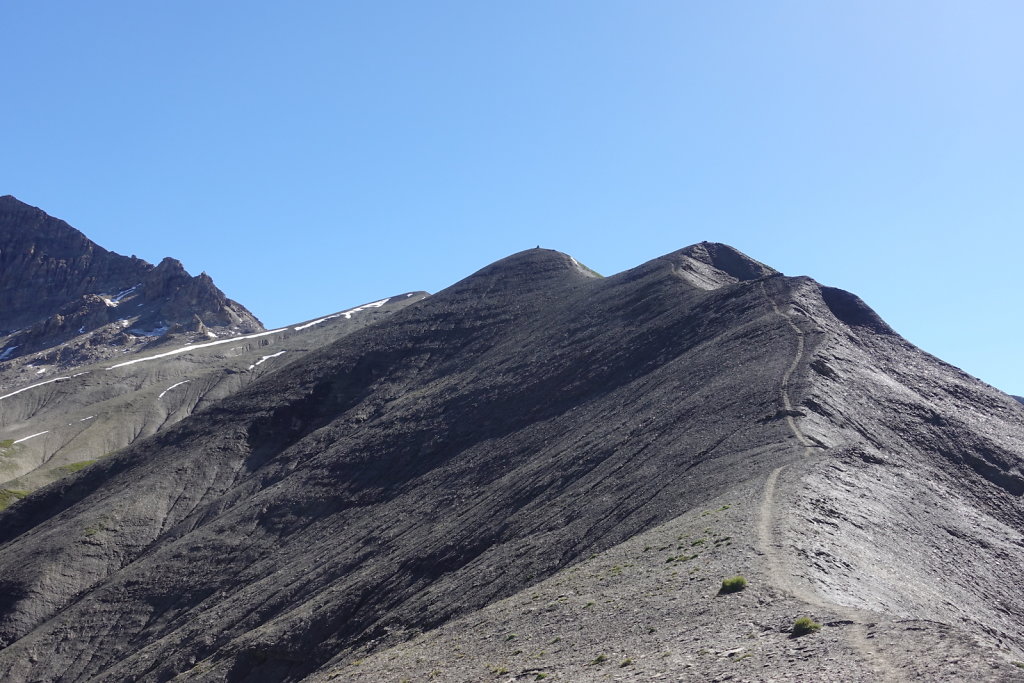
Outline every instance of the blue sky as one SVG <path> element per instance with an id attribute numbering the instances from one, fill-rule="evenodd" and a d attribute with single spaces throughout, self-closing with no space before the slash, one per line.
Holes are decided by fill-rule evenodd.
<path id="1" fill-rule="evenodd" d="M 178 2 L 6 2 L 0 9 L 4 140 L 0 189 L 66 220 L 109 249 L 154 261 L 171 254 L 195 274 L 202 271 L 273 327 L 408 290 L 436 291 L 496 259 L 536 244 L 565 251 L 607 275 L 701 240 L 724 241 L 781 270 L 856 292 L 914 344 L 1005 390 L 1024 395 L 1022 272 L 1024 200 L 1024 6 L 1018 2 L 554 2 Z"/>

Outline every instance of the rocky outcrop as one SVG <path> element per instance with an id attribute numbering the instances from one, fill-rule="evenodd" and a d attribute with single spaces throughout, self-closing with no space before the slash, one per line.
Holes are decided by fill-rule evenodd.
<path id="1" fill-rule="evenodd" d="M 192 278 L 178 261 L 167 257 L 157 267 L 139 258 L 122 256 L 98 246 L 70 225 L 8 195 L 0 198 L 0 298 L 5 304 L 0 311 L 0 350 L 5 362 L 77 340 L 73 348 L 61 352 L 63 357 L 81 356 L 83 349 L 120 338 L 125 346 L 147 342 L 172 328 L 218 334 L 240 334 L 263 330 L 261 323 L 241 305 L 227 298 L 205 273 Z"/>
<path id="2" fill-rule="evenodd" d="M 0 300 L 5 301 L 0 313 L 0 332 L 7 332 L 38 323 L 57 314 L 69 304 L 88 294 L 114 293 L 128 289 L 140 281 L 153 266 L 140 259 L 122 256 L 100 247 L 66 223 L 9 195 L 0 197 Z"/>

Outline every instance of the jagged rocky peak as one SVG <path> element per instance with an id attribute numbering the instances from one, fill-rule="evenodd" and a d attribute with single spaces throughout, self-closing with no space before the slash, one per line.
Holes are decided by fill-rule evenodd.
<path id="1" fill-rule="evenodd" d="M 242 306 L 226 297 L 205 272 L 193 277 L 186 272 L 180 261 L 167 257 L 148 273 L 140 288 L 144 297 L 149 300 L 166 302 L 159 306 L 155 317 L 167 321 L 182 322 L 196 318 L 207 327 L 238 327 L 240 331 L 251 332 L 261 330 L 262 326 L 257 319 Z"/>
<path id="2" fill-rule="evenodd" d="M 7 195 L 0 198 L 0 297 L 5 302 L 0 314 L 0 331 L 15 329 L 36 323 L 55 314 L 70 302 L 85 295 L 121 291 L 137 283 L 151 266 L 139 258 L 122 256 L 104 249 L 63 221 Z"/>
<path id="3" fill-rule="evenodd" d="M 90 348 L 89 358 L 111 345 L 121 347 L 147 343 L 173 329 L 212 335 L 263 331 L 262 323 L 243 306 L 227 298 L 205 273 L 192 278 L 177 259 L 165 258 L 157 267 L 134 256 L 128 257 L 104 249 L 66 223 L 9 195 L 0 197 L 0 299 L 6 303 L 0 313 L 0 341 L 5 361 L 73 342 L 79 349 L 63 349 L 62 358 L 79 357 L 82 349 Z"/>

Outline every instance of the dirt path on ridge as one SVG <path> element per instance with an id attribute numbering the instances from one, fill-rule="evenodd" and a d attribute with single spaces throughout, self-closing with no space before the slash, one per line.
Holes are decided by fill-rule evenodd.
<path id="1" fill-rule="evenodd" d="M 758 511 L 757 535 L 759 550 L 766 556 L 771 582 L 780 590 L 808 604 L 835 612 L 852 623 L 845 632 L 851 645 L 877 675 L 879 681 L 893 682 L 901 680 L 891 662 L 870 641 L 873 623 L 869 621 L 870 614 L 825 600 L 817 594 L 793 580 L 793 574 L 786 570 L 775 539 L 775 521 L 778 517 L 776 491 L 779 477 L 790 465 L 783 465 L 774 469 L 766 479 Z M 783 318 L 793 330 L 797 338 L 797 348 L 792 362 L 783 375 L 780 388 L 780 396 L 786 415 L 785 419 L 791 431 L 803 448 L 804 457 L 813 456 L 813 445 L 795 421 L 789 391 L 789 383 L 792 375 L 799 366 L 805 353 L 805 334 L 794 321 L 789 313 L 784 311 L 768 294 L 762 280 L 759 284 L 766 299 L 772 306 L 776 314 Z"/>

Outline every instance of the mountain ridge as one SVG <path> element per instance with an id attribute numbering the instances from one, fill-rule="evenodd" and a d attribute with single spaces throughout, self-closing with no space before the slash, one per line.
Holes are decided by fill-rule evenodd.
<path id="1" fill-rule="evenodd" d="M 585 593 L 622 579 L 658 592 L 651 615 L 685 595 L 674 611 L 695 627 L 712 614 L 722 630 L 696 630 L 683 642 L 653 633 L 632 642 L 636 675 L 666 675 L 668 662 L 694 667 L 684 680 L 702 680 L 709 671 L 848 675 L 849 680 L 895 680 L 915 672 L 934 680 L 1011 680 L 1024 647 L 1015 615 L 1024 612 L 1014 576 L 985 568 L 1024 565 L 1020 493 L 1015 493 L 1024 441 L 1024 410 L 1010 398 L 923 353 L 894 333 L 861 300 L 803 277 L 787 277 L 723 245 L 703 242 L 602 279 L 561 252 L 528 250 L 491 264 L 447 289 L 318 348 L 202 411 L 0 512 L 0 670 L 9 678 L 287 680 L 343 675 L 369 680 L 432 672 L 400 654 L 418 636 L 475 614 L 488 642 L 511 641 L 479 611 L 535 586 L 560 584 Z M 591 680 L 596 652 L 526 658 L 509 647 L 487 662 L 482 647 L 429 665 L 463 679 L 562 673 L 569 680 Z M 827 622 L 810 659 L 791 657 L 786 621 L 809 611 Z M 625 604 L 601 613 L 587 647 L 620 647 L 614 624 L 629 611 Z M 624 552 L 638 572 L 609 560 L 596 585 L 572 578 L 590 557 Z M 647 549 L 613 550 L 632 538 L 682 533 L 667 560 Z M 738 608 L 715 595 L 717 581 L 739 570 L 753 580 Z M 517 624 L 517 636 L 540 646 L 541 627 L 564 609 L 557 605 Z M 927 661 L 917 653 L 955 642 L 960 661 Z M 700 659 L 723 641 L 762 653 Z M 597 601 L 580 593 L 566 610 L 582 620 Z M 76 570 L 55 583 L 48 578 L 64 565 Z M 460 642 L 442 638 L 440 652 L 456 652 Z M 914 581 L 881 570 L 894 562 Z M 87 636 L 64 641 L 68 629 Z"/>

